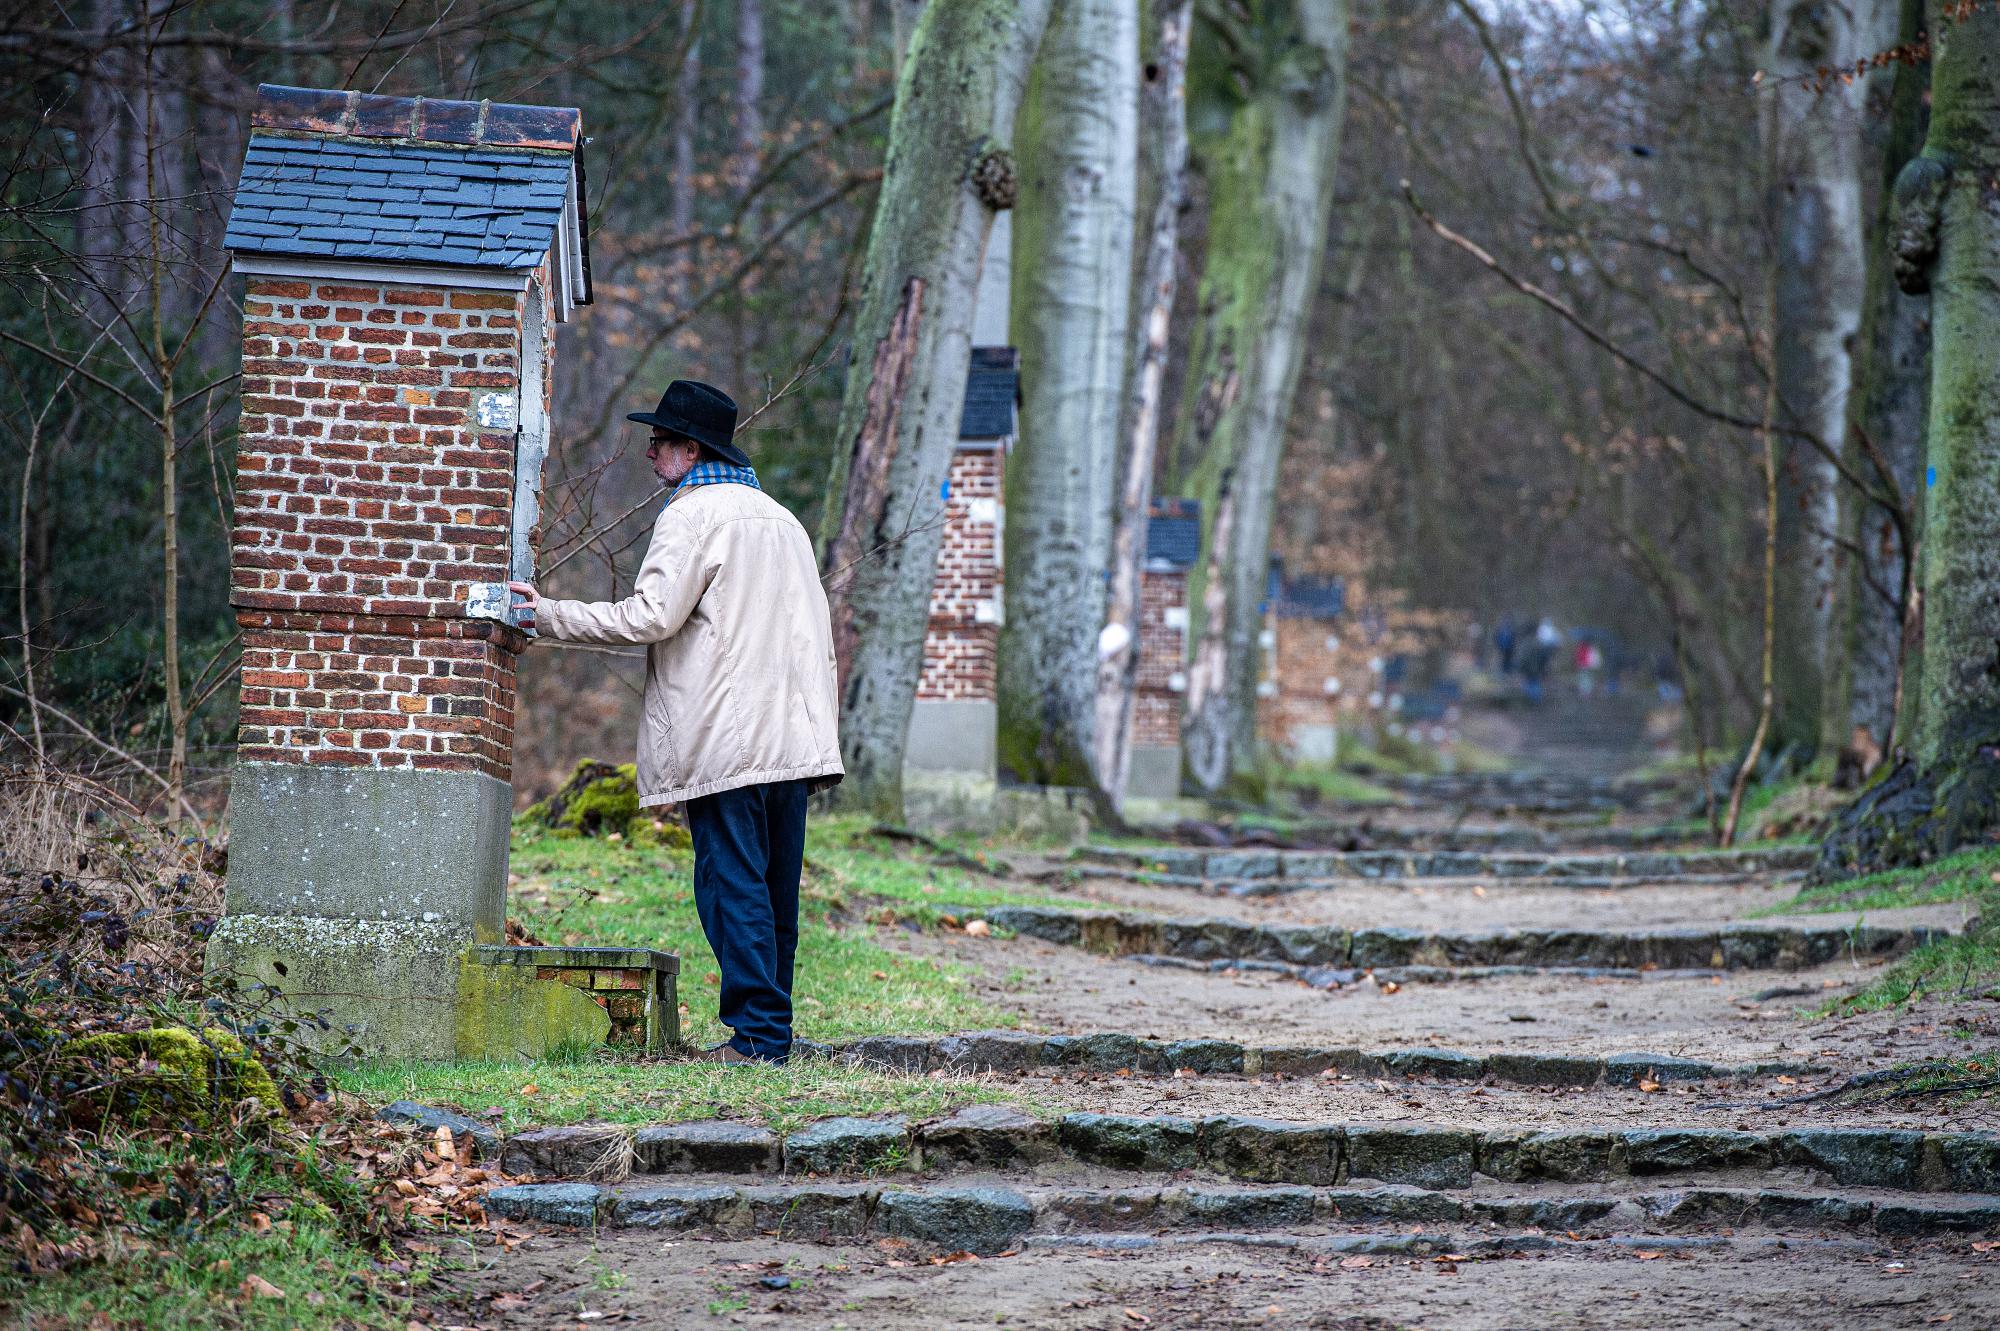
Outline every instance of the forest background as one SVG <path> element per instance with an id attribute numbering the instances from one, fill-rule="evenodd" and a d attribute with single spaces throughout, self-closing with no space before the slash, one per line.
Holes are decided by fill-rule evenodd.
<path id="1" fill-rule="evenodd" d="M 349 1 L 90 0 L 7 5 L 0 19 L 0 111 L 8 147 L 0 211 L 0 488 L 8 520 L 0 523 L 0 717 L 20 741 L 165 774 L 184 762 L 195 798 L 219 796 L 233 736 L 235 641 L 227 574 L 239 293 L 219 244 L 259 82 L 571 105 L 584 109 L 594 306 L 561 330 L 542 560 L 555 594 L 610 598 L 628 587 L 650 522 L 641 432 L 623 420 L 675 376 L 725 384 L 757 417 L 748 444 L 767 489 L 820 530 L 861 271 L 887 146 L 896 67 L 918 8 L 908 0 L 684 0 L 645 8 L 574 0 Z M 1788 319 L 1819 296 L 1785 285 L 1787 172 L 1763 130 L 1773 97 L 1771 7 L 1747 0 L 1357 1 L 1348 13 L 1344 129 L 1298 387 L 1287 418 L 1271 546 L 1294 574 L 1343 578 L 1362 623 L 1418 606 L 1461 625 L 1546 616 L 1618 637 L 1635 661 L 1673 660 L 1706 743 L 1741 740 L 1759 716 L 1765 452 Z M 523 670 L 516 789 L 529 799 L 584 756 L 622 755 L 635 729 L 642 661 L 633 655 L 549 650 Z M 1883 182 L 1860 159 L 1889 132 L 1894 60 L 1865 60 L 1896 45 L 1897 4 L 1781 75 L 1855 140 L 1844 165 L 1870 218 Z M 1190 108 L 1196 152 L 1180 222 L 1162 409 L 1162 489 L 1203 400 L 1188 373 L 1219 201 L 1199 103 Z M 1205 2 L 1196 7 L 1192 59 L 1247 87 L 1241 27 L 1287 7 Z M 1868 540 L 1843 516 L 1844 533 L 1820 533 L 1849 577 Z M 1861 598 L 1899 620 L 1903 593 L 1875 576 Z M 1148 5 L 1140 30 L 1152 62 L 1160 14 Z"/>

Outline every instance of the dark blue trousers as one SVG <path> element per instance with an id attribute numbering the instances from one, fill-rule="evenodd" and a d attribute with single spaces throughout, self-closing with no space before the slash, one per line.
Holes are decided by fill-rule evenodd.
<path id="1" fill-rule="evenodd" d="M 742 787 L 687 801 L 684 807 L 695 853 L 693 884 L 697 913 L 720 970 L 719 1020 L 735 1032 L 729 1044 L 743 1054 L 781 1063 L 788 1057 L 792 1040 L 792 992 L 807 801 L 807 782 L 796 780 Z"/>

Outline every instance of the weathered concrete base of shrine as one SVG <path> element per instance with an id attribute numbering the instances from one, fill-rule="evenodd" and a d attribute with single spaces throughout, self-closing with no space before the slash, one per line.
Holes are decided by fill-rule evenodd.
<path id="1" fill-rule="evenodd" d="M 1168 800 L 1176 798 L 1180 792 L 1181 752 L 1177 746 L 1134 746 L 1126 790 L 1127 798 L 1147 800 Z"/>
<path id="2" fill-rule="evenodd" d="M 1065 788 L 998 784 L 997 780 L 959 773 L 917 772 L 906 767 L 903 792 L 906 821 L 914 828 L 935 834 L 954 833 L 1015 836 L 1077 844 L 1088 836 L 1090 805 L 1087 792 Z"/>
<path id="3" fill-rule="evenodd" d="M 678 1041 L 675 956 L 640 950 L 503 946 L 511 791 L 508 783 L 480 773 L 386 768 L 349 769 L 245 762 L 234 773 L 230 806 L 231 854 L 225 913 L 209 943 L 208 968 L 245 986 L 264 986 L 294 1018 L 324 1015 L 328 1029 L 307 1029 L 306 1038 L 324 1049 L 417 1058 L 528 1059 L 567 1045 L 612 1043 L 659 1054 Z"/>
<path id="4" fill-rule="evenodd" d="M 230 867 L 225 905 L 228 916 L 292 916 L 347 920 L 406 920 L 455 926 L 466 942 L 500 942 L 503 933 L 508 841 L 512 804 L 511 785 L 483 773 L 384 768 L 313 767 L 288 763 L 243 763 L 233 773 L 230 804 Z"/>
<path id="5" fill-rule="evenodd" d="M 951 701 L 920 699 L 914 702 L 905 752 L 905 772 L 978 778 L 991 782 L 997 769 L 997 704 L 988 700 Z"/>

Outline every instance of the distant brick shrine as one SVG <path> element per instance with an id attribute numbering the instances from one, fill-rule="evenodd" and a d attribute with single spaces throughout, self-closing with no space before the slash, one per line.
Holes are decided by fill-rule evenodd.
<path id="1" fill-rule="evenodd" d="M 1200 503 L 1191 499 L 1155 498 L 1150 509 L 1140 592 L 1139 662 L 1135 686 L 1131 767 L 1127 797 L 1169 799 L 1179 794 L 1181 769 L 1181 723 L 1185 700 L 1188 618 L 1187 597 L 1188 576 L 1200 553 Z"/>
<path id="2" fill-rule="evenodd" d="M 471 948 L 503 941 L 516 659 L 527 643 L 503 583 L 531 576 L 549 417 L 555 326 L 590 298 L 579 112 L 565 108 L 409 99 L 269 86 L 261 87 L 226 241 L 247 284 L 231 597 L 244 638 L 239 758 L 230 793 L 231 875 L 210 962 L 277 985 L 306 1007 L 331 1006 L 368 1047 L 412 1055 L 533 1052 L 539 1043 L 609 1029 L 606 1011 L 569 985 L 539 981 L 532 969 L 473 966 Z"/>
<path id="3" fill-rule="evenodd" d="M 997 652 L 1004 607 L 1003 495 L 1007 452 L 1015 436 L 1019 398 L 1017 354 L 1012 347 L 975 347 L 971 352 L 959 440 L 944 489 L 941 542 L 931 595 L 922 669 L 909 733 L 906 769 L 994 781 L 997 758 Z"/>
<path id="4" fill-rule="evenodd" d="M 1268 580 L 1261 641 L 1263 667 L 1258 690 L 1259 736 L 1293 761 L 1330 762 L 1336 757 L 1340 713 L 1353 710 L 1369 680 L 1356 670 L 1360 651 L 1345 623 L 1346 589 L 1342 579 L 1288 576 L 1280 562 L 1273 559 Z"/>

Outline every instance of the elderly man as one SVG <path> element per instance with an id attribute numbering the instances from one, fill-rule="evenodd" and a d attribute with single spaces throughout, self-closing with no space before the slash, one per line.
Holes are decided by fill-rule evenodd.
<path id="1" fill-rule="evenodd" d="M 796 517 L 762 491 L 748 458 L 733 442 L 737 407 L 728 396 L 705 383 L 674 381 L 654 412 L 628 416 L 653 428 L 647 456 L 658 479 L 672 488 L 630 597 L 610 603 L 541 598 L 530 583 L 510 584 L 541 634 L 564 641 L 649 647 L 637 765 L 641 806 L 683 804 L 695 851 L 694 884 L 697 913 L 720 968 L 719 1018 L 734 1036 L 703 1055 L 717 1062 L 784 1062 L 791 1050 L 793 976 L 807 796 L 842 779 L 830 619 L 810 541 Z"/>

